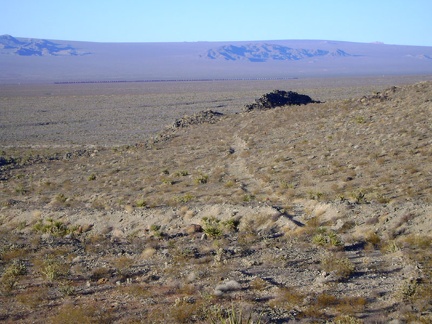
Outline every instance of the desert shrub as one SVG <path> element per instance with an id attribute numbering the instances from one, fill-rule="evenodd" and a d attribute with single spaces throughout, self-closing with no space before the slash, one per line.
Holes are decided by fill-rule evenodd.
<path id="1" fill-rule="evenodd" d="M 87 305 L 80 305 L 66 304 L 59 308 L 57 314 L 53 316 L 48 319 L 48 323 L 56 323 L 71 324 L 80 323 L 84 324 L 99 323 L 109 323 L 113 321 L 113 316 L 112 311 L 103 308 L 93 304 Z"/>
<path id="2" fill-rule="evenodd" d="M 189 194 L 181 195 L 183 196 L 178 196 L 174 197 L 174 202 L 177 203 L 186 203 L 194 199 L 195 197 L 192 195 L 188 193 Z"/>
<path id="3" fill-rule="evenodd" d="M 13 261 L 11 260 L 22 258 L 29 253 L 30 249 L 25 245 L 21 245 L 14 244 L 10 245 L 5 245 L 0 248 L 0 260 L 6 262 Z M 12 238 L 8 238 L 12 240 L 14 239 Z"/>
<path id="4" fill-rule="evenodd" d="M 90 175 L 89 176 L 87 179 L 88 181 L 92 181 L 96 180 L 96 176 L 94 173 Z"/>
<path id="5" fill-rule="evenodd" d="M 400 294 L 402 298 L 402 300 L 406 301 L 408 299 L 414 296 L 414 295 L 417 291 L 419 284 L 420 283 L 416 280 L 412 279 L 407 279 L 409 280 L 404 281 L 400 289 Z"/>
<path id="6" fill-rule="evenodd" d="M 31 309 L 34 309 L 43 305 L 44 301 L 48 301 L 49 287 L 43 286 L 38 286 L 36 287 L 31 287 L 19 293 L 16 297 L 18 302 L 19 302 L 23 305 Z"/>
<path id="7" fill-rule="evenodd" d="M 312 317 L 317 318 L 328 318 L 329 314 L 340 314 L 341 316 L 336 317 L 335 321 L 327 322 L 325 323 L 359 323 L 355 317 L 349 316 L 354 314 L 363 312 L 366 305 L 367 299 L 363 297 L 339 297 L 335 295 L 324 292 L 314 296 L 312 299 L 310 304 L 306 307 L 302 316 L 307 318 Z"/>
<path id="8" fill-rule="evenodd" d="M 75 294 L 75 288 L 70 281 L 65 281 L 60 284 L 58 288 L 59 292 L 64 296 L 71 296 Z"/>
<path id="9" fill-rule="evenodd" d="M 125 256 L 121 256 L 117 258 L 116 258 L 113 263 L 115 268 L 117 269 L 117 273 L 122 276 L 124 276 L 128 275 L 131 268 L 134 263 L 134 261 L 132 258 Z"/>
<path id="10" fill-rule="evenodd" d="M 381 251 L 384 253 L 392 253 L 396 252 L 400 250 L 400 247 L 398 243 L 394 240 L 389 240 L 391 241 L 385 242 L 387 243 L 381 246 Z"/>
<path id="11" fill-rule="evenodd" d="M 23 185 L 19 184 L 21 185 L 19 185 L 15 188 L 15 192 L 20 195 L 26 195 L 24 194 L 28 193 L 28 189 Z"/>
<path id="12" fill-rule="evenodd" d="M 216 218 L 216 217 L 211 216 L 213 217 L 204 217 L 202 218 L 203 224 L 203 230 L 205 234 L 212 238 L 217 238 L 221 237 L 223 233 L 222 228 L 221 220 Z"/>
<path id="13" fill-rule="evenodd" d="M 278 290 L 278 292 L 275 298 L 269 302 L 269 305 L 274 308 L 278 308 L 287 310 L 291 310 L 295 307 L 301 306 L 306 296 L 293 287 L 286 287 Z"/>
<path id="14" fill-rule="evenodd" d="M 267 285 L 267 282 L 261 278 L 257 277 L 258 278 L 254 278 L 250 283 L 250 287 L 255 290 L 259 290 L 260 291 L 265 289 Z"/>
<path id="15" fill-rule="evenodd" d="M 36 260 L 35 265 L 41 275 L 50 282 L 58 279 L 61 277 L 66 276 L 69 272 L 69 267 L 67 263 L 63 260 L 50 256 L 46 256 L 41 260 Z"/>
<path id="16" fill-rule="evenodd" d="M 318 201 L 322 199 L 324 195 L 324 194 L 323 192 L 315 191 L 314 191 L 311 190 L 307 192 L 307 195 L 309 199 L 316 200 Z"/>
<path id="17" fill-rule="evenodd" d="M 174 185 L 175 183 L 175 181 L 171 179 L 165 178 L 163 180 L 162 178 L 162 183 L 165 185 Z"/>
<path id="18" fill-rule="evenodd" d="M 182 171 L 177 171 L 175 174 L 175 176 L 179 177 L 181 176 L 185 177 L 183 176 L 188 176 L 189 174 L 189 172 L 185 170 L 180 170 Z"/>
<path id="19" fill-rule="evenodd" d="M 143 198 L 136 200 L 135 205 L 136 207 L 141 208 L 147 207 L 147 203 L 145 199 Z"/>
<path id="20" fill-rule="evenodd" d="M 239 220 L 235 218 L 231 218 L 227 220 L 223 221 L 212 216 L 212 217 L 202 217 L 203 225 L 203 229 L 206 234 L 213 238 L 217 238 L 221 236 L 225 232 L 238 232 L 238 228 L 240 224 Z"/>
<path id="21" fill-rule="evenodd" d="M 430 249 L 432 245 L 432 237 L 427 236 L 423 235 L 414 235 L 413 234 L 406 236 L 403 240 L 404 244 L 408 247 L 412 249 L 418 249 L 423 250 Z"/>
<path id="22" fill-rule="evenodd" d="M 255 196 L 251 194 L 246 194 L 244 195 L 242 200 L 245 202 L 250 202 L 254 200 L 255 200 Z"/>
<path id="23" fill-rule="evenodd" d="M 224 185 L 226 188 L 231 188 L 235 186 L 236 182 L 233 180 L 227 180 Z"/>
<path id="24" fill-rule="evenodd" d="M 363 124 L 367 122 L 366 121 L 364 117 L 365 116 L 356 116 L 354 119 L 355 123 L 359 124 Z"/>
<path id="25" fill-rule="evenodd" d="M 337 275 L 340 279 L 344 279 L 348 278 L 352 275 L 355 270 L 355 266 L 344 254 L 340 253 L 327 253 L 322 257 L 321 262 L 321 266 L 322 270 L 327 272 L 331 272 Z"/>
<path id="26" fill-rule="evenodd" d="M 162 230 L 162 226 L 157 224 L 153 224 L 150 226 L 150 230 L 155 237 L 161 238 L 165 235 Z"/>
<path id="27" fill-rule="evenodd" d="M 323 227 L 319 227 L 317 231 L 317 235 L 316 233 L 312 238 L 312 242 L 317 245 L 321 246 L 334 247 L 342 246 L 343 244 L 341 240 L 338 235 L 334 232 L 330 231 Z"/>
<path id="28" fill-rule="evenodd" d="M 353 200 L 354 200 L 354 203 L 359 204 L 367 203 L 366 196 L 365 192 L 361 190 L 353 192 L 350 195 Z"/>
<path id="29" fill-rule="evenodd" d="M 349 296 L 345 297 L 342 297 L 338 298 L 338 303 L 336 307 L 337 311 L 341 314 L 345 315 L 358 313 L 363 311 L 366 305 L 367 301 L 368 300 L 364 297 L 356 297 Z"/>
<path id="30" fill-rule="evenodd" d="M 201 303 L 197 303 L 193 298 L 178 298 L 176 301 L 174 306 L 169 309 L 169 314 L 172 320 L 176 323 L 189 323 L 193 322 L 196 317 L 202 317 L 202 307 Z"/>
<path id="31" fill-rule="evenodd" d="M 109 268 L 105 267 L 100 267 L 93 269 L 91 275 L 90 274 L 90 279 L 96 281 L 103 278 L 107 278 L 111 277 L 111 271 Z"/>
<path id="32" fill-rule="evenodd" d="M 318 308 L 323 309 L 336 306 L 338 303 L 338 299 L 336 296 L 326 293 L 321 293 L 323 294 L 319 294 L 316 298 L 315 306 L 320 307 Z"/>
<path id="33" fill-rule="evenodd" d="M 14 260 L 5 270 L 3 274 L 0 279 L 0 283 L 2 291 L 6 293 L 7 293 L 11 292 L 18 282 L 19 281 L 19 277 L 26 274 L 27 272 L 27 268 L 24 262 L 18 260 Z"/>
<path id="34" fill-rule="evenodd" d="M 33 230 L 37 232 L 46 233 L 50 234 L 54 236 L 58 236 L 61 237 L 71 233 L 77 230 L 79 226 L 69 226 L 61 221 L 56 221 L 50 218 L 49 217 L 46 221 L 42 220 L 38 220 L 38 222 L 33 226 Z"/>
<path id="35" fill-rule="evenodd" d="M 207 226 L 204 230 L 204 231 L 209 237 L 214 238 L 219 238 L 222 234 L 222 232 L 218 227 L 214 226 Z"/>
<path id="36" fill-rule="evenodd" d="M 245 315 L 241 309 L 236 309 L 233 305 L 230 309 L 218 308 L 213 311 L 213 314 L 210 315 L 210 322 L 214 324 L 218 323 L 219 324 L 238 324 L 247 323 L 245 324 L 261 323 L 261 320 L 259 319 L 255 321 L 252 317 L 252 313 L 249 313 L 249 315 Z"/>
<path id="37" fill-rule="evenodd" d="M 235 218 L 231 218 L 227 220 L 222 222 L 223 226 L 229 231 L 236 232 L 238 232 L 240 223 L 240 220 Z"/>
<path id="38" fill-rule="evenodd" d="M 391 200 L 390 198 L 382 194 L 378 194 L 376 198 L 377 202 L 381 204 L 388 204 Z"/>
<path id="39" fill-rule="evenodd" d="M 200 174 L 199 176 L 194 179 L 194 183 L 197 184 L 206 184 L 208 182 L 209 176 L 204 174 Z"/>
<path id="40" fill-rule="evenodd" d="M 364 239 L 366 243 L 371 245 L 374 248 L 379 248 L 381 244 L 381 240 L 380 236 L 376 233 L 371 231 L 365 235 Z"/>
<path id="41" fill-rule="evenodd" d="M 61 204 L 65 204 L 68 198 L 62 193 L 58 194 L 57 194 L 54 199 L 55 202 Z"/>
<path id="42" fill-rule="evenodd" d="M 255 220 L 249 220 L 245 222 L 238 234 L 238 238 L 237 240 L 239 244 L 245 248 L 249 248 L 251 244 L 252 244 L 256 242 L 261 238 L 258 234 L 257 227 L 258 227 Z"/>

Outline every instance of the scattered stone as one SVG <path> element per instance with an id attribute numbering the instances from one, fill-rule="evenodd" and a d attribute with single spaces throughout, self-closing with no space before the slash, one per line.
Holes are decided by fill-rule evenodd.
<path id="1" fill-rule="evenodd" d="M 83 224 L 85 225 L 80 225 L 77 230 L 77 234 L 79 234 L 84 233 L 89 231 L 93 228 L 94 224 Z"/>
<path id="2" fill-rule="evenodd" d="M 233 280 L 229 280 L 229 281 L 223 283 L 216 286 L 214 293 L 216 296 L 220 296 L 226 293 L 234 291 L 241 290 L 241 286 L 237 281 Z"/>
<path id="3" fill-rule="evenodd" d="M 203 232 L 203 229 L 201 225 L 196 224 L 192 224 L 188 226 L 185 231 L 186 231 L 187 234 L 191 235 L 191 234 Z"/>

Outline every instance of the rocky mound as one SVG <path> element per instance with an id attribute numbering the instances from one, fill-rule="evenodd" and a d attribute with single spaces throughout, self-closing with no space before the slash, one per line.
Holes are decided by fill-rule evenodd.
<path id="1" fill-rule="evenodd" d="M 163 131 L 159 133 L 154 137 L 144 143 L 144 147 L 151 147 L 155 144 L 161 142 L 167 141 L 173 137 L 177 130 L 195 125 L 204 124 L 213 124 L 219 121 L 224 114 L 222 113 L 211 110 L 206 110 L 197 113 L 190 116 L 186 115 L 181 118 L 175 120 L 174 123 L 166 127 Z M 140 147 L 143 144 L 139 144 Z"/>
<path id="2" fill-rule="evenodd" d="M 264 110 L 271 109 L 277 107 L 289 105 L 303 105 L 311 103 L 316 103 L 317 101 L 312 100 L 312 98 L 307 95 L 300 94 L 296 92 L 290 91 L 274 90 L 271 92 L 263 95 L 252 104 L 245 105 L 243 111 L 248 112 L 255 110 Z"/>
<path id="3" fill-rule="evenodd" d="M 207 111 L 202 111 L 195 114 L 191 116 L 186 115 L 183 117 L 175 121 L 170 128 L 172 129 L 188 127 L 188 126 L 206 123 L 212 124 L 217 122 L 223 115 L 222 113 L 211 110 L 205 110 Z"/>

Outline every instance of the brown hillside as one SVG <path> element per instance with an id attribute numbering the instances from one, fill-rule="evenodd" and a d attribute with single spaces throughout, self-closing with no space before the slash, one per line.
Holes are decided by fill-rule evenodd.
<path id="1" fill-rule="evenodd" d="M 432 82 L 421 82 L 351 99 L 330 99 L 323 103 L 280 107 L 263 111 L 216 114 L 207 112 L 183 118 L 151 140 L 130 146 L 78 150 L 6 148 L 1 158 L 0 271 L 1 277 L 0 320 L 30 322 L 67 322 L 77 318 L 96 322 L 191 323 L 219 322 L 235 315 L 267 323 L 284 323 L 292 320 L 342 323 L 431 321 L 432 155 Z"/>

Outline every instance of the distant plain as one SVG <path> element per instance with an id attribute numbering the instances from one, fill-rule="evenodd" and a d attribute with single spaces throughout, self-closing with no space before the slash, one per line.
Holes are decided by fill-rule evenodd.
<path id="1" fill-rule="evenodd" d="M 408 84 L 424 80 L 431 80 L 432 76 L 415 75 L 411 76 L 394 75 L 390 76 L 318 78 L 278 80 L 159 82 L 89 83 L 67 84 L 38 84 L 0 85 L 0 147 L 27 146 L 75 146 L 90 145 L 113 146 L 133 144 L 149 138 L 184 115 L 210 109 L 223 113 L 239 113 L 244 105 L 250 103 L 263 94 L 275 89 L 296 91 L 310 95 L 313 99 L 324 101 L 357 97 L 395 85 Z"/>

